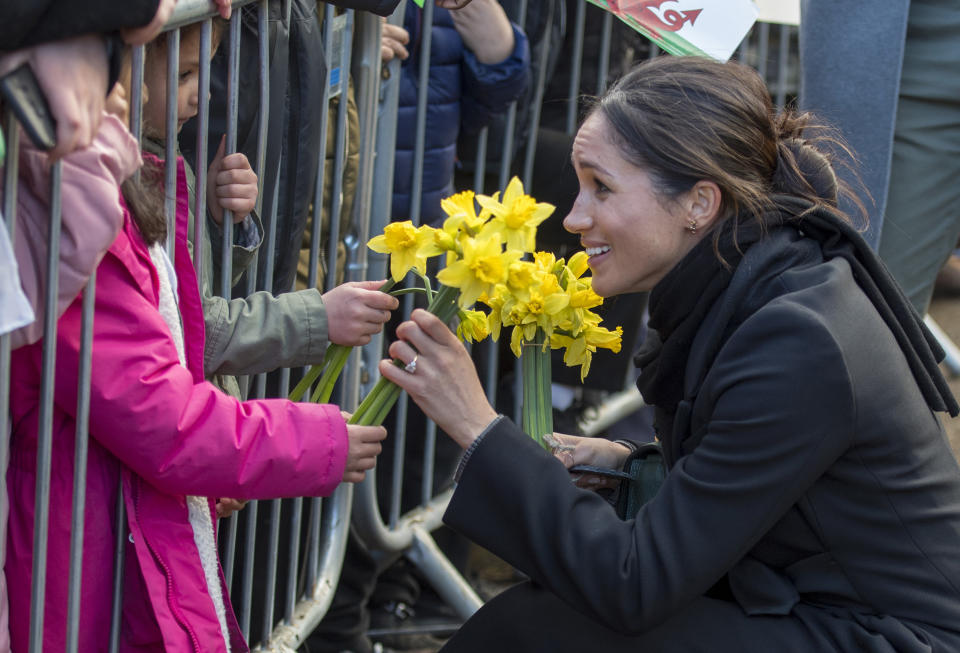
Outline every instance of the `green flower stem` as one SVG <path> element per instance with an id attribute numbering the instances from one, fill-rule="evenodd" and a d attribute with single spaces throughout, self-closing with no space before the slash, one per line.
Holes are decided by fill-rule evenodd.
<path id="1" fill-rule="evenodd" d="M 391 295 L 397 297 L 408 294 L 421 293 L 426 294 L 426 290 L 424 288 L 416 287 L 409 288 L 405 288 L 396 290 L 390 292 Z"/>
<path id="2" fill-rule="evenodd" d="M 545 449 L 549 449 L 544 439 L 545 435 L 553 432 L 551 390 L 551 366 L 550 349 L 545 347 L 546 336 L 542 330 L 538 329 L 534 341 L 524 341 L 521 356 L 523 397 L 522 416 L 522 424 L 524 431 Z"/>
<path id="3" fill-rule="evenodd" d="M 316 380 L 324 370 L 330 355 L 331 346 L 327 350 L 321 364 L 312 366 L 297 385 L 290 393 L 288 397 L 291 401 L 298 401 Z"/>
<path id="4" fill-rule="evenodd" d="M 311 402 L 327 403 L 331 395 L 336 382 L 352 351 L 352 347 L 330 343 L 321 364 L 312 366 L 290 394 L 288 398 L 293 401 L 299 400 L 322 373 L 319 385 L 311 397 Z M 396 283 L 392 278 L 386 280 L 378 290 L 389 294 Z"/>
<path id="5" fill-rule="evenodd" d="M 381 425 L 400 396 L 402 391 L 400 387 L 382 376 L 368 395 L 361 403 L 351 417 L 348 423 L 366 425 Z M 459 289 L 441 285 L 434 295 L 427 310 L 446 323 L 452 320 L 456 316 L 459 309 L 457 302 L 459 295 Z M 401 368 L 405 365 L 402 361 L 394 360 L 394 364 Z"/>
<path id="6" fill-rule="evenodd" d="M 315 403 L 327 403 L 331 396 L 335 385 L 354 348 L 340 345 L 330 344 L 328 349 L 323 370 L 323 374 L 311 399 Z"/>

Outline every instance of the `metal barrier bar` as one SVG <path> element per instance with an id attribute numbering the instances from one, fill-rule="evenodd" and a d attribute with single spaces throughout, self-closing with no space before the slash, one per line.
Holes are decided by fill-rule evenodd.
<path id="1" fill-rule="evenodd" d="M 344 171 L 348 145 L 347 140 L 347 122 L 348 72 L 351 66 L 352 44 L 352 33 L 354 22 L 354 12 L 350 9 L 346 13 L 346 24 L 342 44 L 340 82 L 341 89 L 340 100 L 340 108 L 337 114 L 333 179 L 331 197 L 331 205 L 327 260 L 328 264 L 328 272 L 325 283 L 328 290 L 337 285 L 336 271 L 338 264 L 341 216 L 343 207 L 342 194 L 339 190 L 343 187 Z M 325 104 L 327 113 L 330 108 Z"/>
<path id="2" fill-rule="evenodd" d="M 121 477 L 117 484 L 117 501 L 115 507 L 115 551 L 111 616 L 110 643 L 109 653 L 117 653 L 119 649 L 123 588 L 123 572 L 125 561 L 125 545 L 127 540 L 126 529 L 126 515 L 123 494 L 123 482 Z"/>
<path id="3" fill-rule="evenodd" d="M 787 25 L 780 25 L 778 30 L 779 34 L 779 47 L 775 104 L 778 108 L 782 108 L 786 103 L 787 88 L 788 60 L 792 28 Z"/>
<path id="4" fill-rule="evenodd" d="M 434 22 L 434 4 L 428 2 L 423 5 L 422 26 L 420 44 L 415 132 L 409 205 L 409 218 L 414 225 L 421 225 L 422 191 L 424 169 L 426 126 L 426 115 L 429 86 L 430 63 L 432 48 L 432 30 Z M 395 432 L 400 436 L 395 439 L 390 514 L 391 523 L 395 523 L 395 517 L 399 515 L 403 481 L 403 470 L 406 447 L 406 428 L 409 411 L 409 398 L 403 393 L 396 404 L 396 425 Z M 414 307 L 413 295 L 406 295 L 402 303 L 402 310 L 405 318 L 409 317 Z M 375 478 L 365 482 L 375 485 Z M 424 457 L 424 464 L 433 464 L 426 462 L 426 451 Z M 427 490 L 425 497 L 430 496 Z M 407 279 L 412 278 L 412 272 Z"/>
<path id="5" fill-rule="evenodd" d="M 574 28 L 574 41 L 571 56 L 571 71 L 569 89 L 569 102 L 567 111 L 566 134 L 573 135 L 576 131 L 576 126 L 578 118 L 580 89 L 585 26 L 586 6 L 586 0 L 578 0 Z"/>
<path id="6" fill-rule="evenodd" d="M 334 12 L 332 5 L 327 4 L 325 8 L 323 29 L 324 57 L 327 63 L 324 79 L 321 104 L 326 110 L 321 111 L 320 118 L 320 142 L 317 154 L 317 172 L 314 195 L 311 238 L 307 286 L 312 288 L 317 286 L 317 263 L 319 256 L 322 231 L 323 199 L 325 172 L 330 98 L 332 43 Z M 331 288 L 329 277 L 334 275 L 329 275 L 324 281 L 326 288 Z M 346 107 L 341 105 L 341 111 L 345 111 Z M 346 99 L 346 92 L 342 98 Z"/>
<path id="7" fill-rule="evenodd" d="M 935 321 L 930 315 L 925 315 L 924 320 L 926 325 L 945 352 L 945 358 L 943 362 L 953 377 L 960 376 L 960 350 L 957 346 Z"/>
<path id="8" fill-rule="evenodd" d="M 36 502 L 34 526 L 29 647 L 30 652 L 42 651 L 45 601 L 47 542 L 49 527 L 49 506 L 52 459 L 52 441 L 55 363 L 57 326 L 57 309 L 60 238 L 62 210 L 61 197 L 62 163 L 58 161 L 51 166 L 51 185 L 50 222 L 48 235 L 47 284 L 44 306 L 44 344 L 42 358 L 42 375 L 40 397 L 37 460 Z"/>
<path id="9" fill-rule="evenodd" d="M 96 284 L 96 271 L 94 270 L 84 291 L 82 317 L 80 359 L 79 382 L 77 403 L 74 464 L 74 477 L 72 511 L 66 645 L 67 652 L 72 653 L 78 650 L 83 549 L 87 461 L 88 455 L 92 346 Z"/>
<path id="10" fill-rule="evenodd" d="M 284 623 L 291 623 L 297 600 L 297 577 L 300 555 L 300 533 L 303 510 L 303 497 L 293 498 L 292 517 L 290 527 L 290 538 L 288 554 L 286 601 L 284 615 Z"/>
<path id="11" fill-rule="evenodd" d="M 256 546 L 256 528 L 258 513 L 259 501 L 249 501 L 245 509 L 247 513 L 247 522 L 245 530 L 244 551 L 244 559 L 242 571 L 241 594 L 241 605 L 239 622 L 244 639 L 249 641 L 249 637 L 252 612 L 252 592 L 254 557 Z"/>
<path id="12" fill-rule="evenodd" d="M 6 136 L 5 144 L 7 149 L 2 187 L 3 193 L 2 206 L 0 206 L 0 218 L 3 222 L 2 228 L 7 228 L 11 245 L 15 244 L 17 182 L 19 151 L 19 135 L 18 126 L 11 110 L 7 108 L 0 111 L 2 133 L 0 137 Z M 8 466 L 10 437 L 9 394 L 11 371 L 11 337 L 4 333 L 0 338 L 0 481 L 5 492 L 6 486 L 6 471 Z M 1 536 L 0 545 L 6 553 L 6 524 L 1 524 L 0 529 Z"/>
<path id="13" fill-rule="evenodd" d="M 5 163 L 3 185 L 3 200 L 0 213 L 5 219 L 4 227 L 8 230 L 11 244 L 15 242 L 16 221 L 17 179 L 19 165 L 19 132 L 16 120 L 11 110 L 7 108 L 2 111 L 2 126 L 6 141 L 7 150 Z M 9 384 L 11 368 L 11 345 L 9 335 L 1 335 L 0 340 L 0 411 L 0 467 L 0 481 L 6 486 L 5 476 L 8 462 L 9 444 Z"/>
<path id="14" fill-rule="evenodd" d="M 144 80 L 144 67 L 145 47 L 142 45 L 131 48 L 131 88 L 130 111 L 130 130 L 137 142 L 141 142 L 142 128 L 142 92 Z M 139 181 L 140 175 L 139 167 L 134 174 L 135 181 Z"/>
<path id="15" fill-rule="evenodd" d="M 258 126 L 256 165 L 256 171 L 258 178 L 258 191 L 256 209 L 258 214 L 262 213 L 265 168 L 267 139 L 268 135 L 270 83 L 269 74 L 269 45 L 268 0 L 260 0 L 257 7 L 258 15 L 258 76 L 260 97 L 259 102 L 259 114 L 260 120 Z M 256 270 L 256 264 L 252 263 L 251 269 Z M 250 279 L 255 279 L 256 274 L 250 274 Z"/>
<path id="16" fill-rule="evenodd" d="M 197 119 L 196 158 L 194 165 L 195 183 L 193 238 L 193 265 L 199 276 L 203 268 L 203 249 L 202 244 L 204 239 L 207 189 L 207 151 L 208 142 L 207 135 L 209 120 L 210 72 L 210 63 L 212 44 L 212 21 L 208 19 L 202 23 L 200 38 L 200 66 L 198 84 L 199 105 Z"/>
<path id="17" fill-rule="evenodd" d="M 768 62 L 770 25 L 766 23 L 760 23 L 755 28 L 758 34 L 758 50 L 756 68 L 761 77 L 765 80 L 767 79 L 767 70 Z"/>
<path id="18" fill-rule="evenodd" d="M 607 11 L 603 17 L 601 37 L 600 54 L 598 69 L 597 95 L 602 96 L 606 90 L 609 73 L 609 55 L 611 46 L 613 15 Z"/>
<path id="19" fill-rule="evenodd" d="M 319 256 L 322 231 L 323 196 L 325 174 L 329 110 L 321 111 L 320 128 L 320 142 L 317 155 L 318 159 L 309 262 L 307 287 L 317 287 L 317 263 Z M 322 500 L 316 497 L 311 499 L 308 525 L 308 574 L 307 579 L 308 595 L 317 582 L 319 567 L 320 531 L 320 521 L 322 517 Z M 332 46 L 334 13 L 333 5 L 325 4 L 323 26 L 324 57 L 327 64 L 324 78 L 322 96 L 322 107 L 329 107 L 330 98 Z M 293 623 L 293 615 L 289 615 L 288 622 Z M 346 108 L 341 100 L 340 111 Z M 329 284 L 329 279 L 325 279 L 325 284 Z"/>
<path id="20" fill-rule="evenodd" d="M 176 224 L 177 158 L 178 105 L 180 33 L 178 28 L 168 33 L 166 45 L 167 53 L 165 135 L 165 199 L 164 208 L 167 221 L 167 253 L 171 262 L 175 261 Z"/>
<path id="21" fill-rule="evenodd" d="M 228 79 L 227 128 L 225 153 L 233 153 L 237 151 L 237 140 L 239 73 L 239 63 L 241 35 L 241 11 L 235 11 L 230 18 L 229 35 Z M 233 226 L 233 211 L 224 209 L 222 220 L 221 283 L 221 294 L 226 298 L 231 298 L 233 272 L 232 268 Z M 198 220 L 207 213 L 204 212 L 195 216 Z"/>
<path id="22" fill-rule="evenodd" d="M 266 593 L 266 598 L 264 602 L 264 612 L 262 641 L 269 642 L 271 637 L 276 590 L 277 558 L 279 547 L 281 499 L 272 499 L 270 503 L 270 537 L 267 556 L 268 562 Z"/>

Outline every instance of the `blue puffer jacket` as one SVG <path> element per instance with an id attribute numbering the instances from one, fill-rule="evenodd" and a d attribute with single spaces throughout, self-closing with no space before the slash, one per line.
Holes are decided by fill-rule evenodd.
<path id="1" fill-rule="evenodd" d="M 451 194 L 458 134 L 477 131 L 487 124 L 493 114 L 505 111 L 510 102 L 522 94 L 529 81 L 529 46 L 523 31 L 513 24 L 515 47 L 511 56 L 501 63 L 490 65 L 481 64 L 466 47 L 455 28 L 449 11 L 435 7 L 432 36 L 421 216 L 421 222 L 436 225 L 442 222 L 441 198 Z M 392 216 L 395 221 L 409 219 L 415 137 L 417 92 L 423 17 L 422 11 L 411 3 L 406 10 L 404 26 L 410 35 L 408 47 L 410 55 L 401 68 Z"/>

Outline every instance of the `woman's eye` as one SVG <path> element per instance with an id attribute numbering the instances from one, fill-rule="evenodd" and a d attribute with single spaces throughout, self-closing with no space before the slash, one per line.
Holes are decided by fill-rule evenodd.
<path id="1" fill-rule="evenodd" d="M 595 180 L 596 194 L 606 194 L 610 192 L 610 190 L 605 184 L 598 180 Z"/>

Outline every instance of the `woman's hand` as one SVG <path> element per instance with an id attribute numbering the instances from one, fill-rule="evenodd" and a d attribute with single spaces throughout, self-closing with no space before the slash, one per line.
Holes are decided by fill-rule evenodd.
<path id="1" fill-rule="evenodd" d="M 0 56 L 0 77 L 13 70 L 23 63 L 29 64 L 48 103 L 52 116 L 56 122 L 56 146 L 48 154 L 50 161 L 55 161 L 75 150 L 87 147 L 96 135 L 103 113 L 108 77 L 108 64 L 103 36 L 90 34 L 33 46 Z"/>
<path id="2" fill-rule="evenodd" d="M 599 437 L 593 438 L 559 434 L 554 433 L 553 437 L 557 444 L 553 450 L 554 455 L 564 466 L 568 468 L 578 465 L 584 465 L 619 470 L 623 465 L 627 457 L 631 452 L 628 447 Z M 577 486 L 589 489 L 598 489 L 604 487 L 612 487 L 619 483 L 619 479 L 604 477 L 592 474 L 578 474 L 574 479 Z"/>
<path id="3" fill-rule="evenodd" d="M 155 15 L 148 24 L 140 27 L 132 28 L 126 28 L 121 30 L 121 36 L 125 42 L 131 45 L 143 45 L 158 35 L 171 16 L 173 12 L 177 0 L 160 0 Z"/>
<path id="4" fill-rule="evenodd" d="M 462 448 L 467 448 L 473 441 L 497 415 L 488 402 L 472 361 L 463 345 L 443 322 L 425 310 L 419 309 L 412 312 L 411 321 L 402 323 L 397 329 L 398 340 L 389 347 L 389 354 L 407 364 L 416 359 L 415 371 L 409 372 L 387 360 L 381 361 L 379 368 L 382 375 L 406 390 L 426 414 Z"/>

